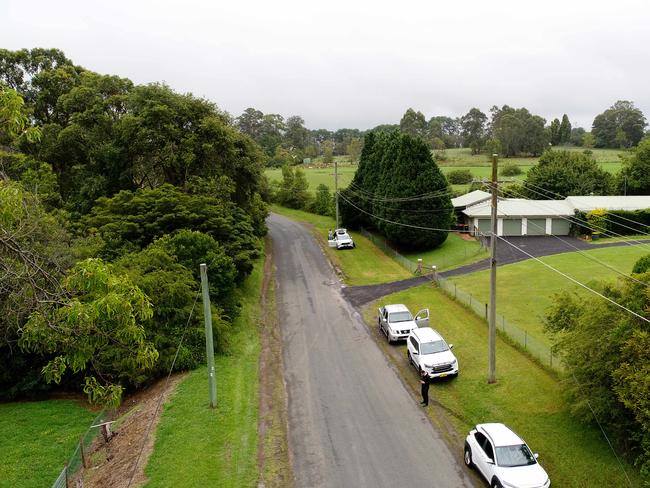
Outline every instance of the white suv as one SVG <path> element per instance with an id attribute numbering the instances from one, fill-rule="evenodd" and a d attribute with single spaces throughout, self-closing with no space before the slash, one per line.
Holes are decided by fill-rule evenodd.
<path id="1" fill-rule="evenodd" d="M 427 327 L 416 329 L 412 331 L 407 340 L 407 357 L 410 363 L 412 363 L 419 372 L 424 371 L 432 378 L 440 378 L 448 376 L 457 376 L 459 372 L 459 367 L 458 360 L 452 352 L 453 344 L 448 345 L 439 333 L 431 328 Z"/>
<path id="2" fill-rule="evenodd" d="M 378 309 L 378 324 L 381 332 L 385 334 L 389 343 L 396 341 L 407 339 L 412 330 L 429 325 L 429 309 L 424 309 L 418 312 L 414 318 L 406 306 L 402 304 L 390 304 Z"/>
<path id="3" fill-rule="evenodd" d="M 504 424 L 498 423 L 486 423 L 477 425 L 467 436 L 464 449 L 464 462 L 470 468 L 475 466 L 490 484 L 491 488 L 548 488 L 552 484 L 547 474 L 537 461 L 538 455 L 533 453 L 522 439 Z"/>

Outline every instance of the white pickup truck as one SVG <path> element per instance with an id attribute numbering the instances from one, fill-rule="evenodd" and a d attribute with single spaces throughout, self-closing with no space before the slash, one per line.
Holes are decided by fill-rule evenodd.
<path id="1" fill-rule="evenodd" d="M 402 304 L 389 304 L 378 309 L 378 324 L 381 332 L 386 336 L 389 343 L 401 340 L 406 340 L 413 329 L 429 326 L 429 308 L 420 310 L 414 318 L 406 306 Z"/>

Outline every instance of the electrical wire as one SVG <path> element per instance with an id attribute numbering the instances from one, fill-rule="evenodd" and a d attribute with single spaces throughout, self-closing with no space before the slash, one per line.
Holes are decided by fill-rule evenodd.
<path id="1" fill-rule="evenodd" d="M 143 437 L 141 446 L 130 476 L 127 488 L 130 488 L 135 477 L 137 468 L 145 447 L 146 443 L 151 431 L 154 421 L 161 406 L 162 400 L 167 389 L 172 372 L 185 336 L 197 302 L 201 292 L 200 288 L 196 296 L 178 345 L 166 379 L 164 388 L 162 389 L 157 402 L 156 407 L 150 421 L 144 436 Z"/>

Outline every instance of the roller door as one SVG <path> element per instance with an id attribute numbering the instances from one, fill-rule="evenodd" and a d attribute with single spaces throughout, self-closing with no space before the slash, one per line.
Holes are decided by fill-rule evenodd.
<path id="1" fill-rule="evenodd" d="M 552 221 L 552 234 L 561 236 L 564 235 L 568 235 L 570 230 L 570 221 L 563 219 L 557 219 L 553 218 Z"/>
<path id="2" fill-rule="evenodd" d="M 544 235 L 546 234 L 546 218 L 540 219 L 527 219 L 527 235 L 535 236 Z"/>
<path id="3" fill-rule="evenodd" d="M 491 220 L 489 219 L 479 219 L 478 222 L 478 226 L 480 233 L 488 235 L 491 233 Z"/>
<path id="4" fill-rule="evenodd" d="M 503 234 L 501 235 L 508 236 L 518 236 L 522 235 L 522 219 L 503 219 Z"/>

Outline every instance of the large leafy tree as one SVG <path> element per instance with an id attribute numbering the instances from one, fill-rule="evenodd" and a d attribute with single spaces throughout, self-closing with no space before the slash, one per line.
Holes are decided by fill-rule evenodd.
<path id="1" fill-rule="evenodd" d="M 650 138 L 647 138 L 640 142 L 637 148 L 627 157 L 623 161 L 623 166 L 617 178 L 617 184 L 619 191 L 634 195 L 650 195 Z"/>
<path id="2" fill-rule="evenodd" d="M 646 119 L 642 111 L 634 106 L 633 102 L 619 100 L 614 105 L 595 117 L 591 132 L 595 139 L 595 147 L 625 148 L 637 145 L 644 135 L 644 131 L 647 124 Z"/>
<path id="3" fill-rule="evenodd" d="M 67 373 L 84 375 L 84 390 L 93 402 L 113 406 L 119 405 L 125 384 L 138 385 L 147 379 L 147 371 L 153 367 L 159 357 L 154 345 L 147 340 L 143 323 L 152 317 L 152 307 L 147 297 L 127 276 L 115 274 L 110 266 L 97 259 L 89 259 L 76 264 L 64 281 L 65 290 L 70 298 L 59 305 L 32 313 L 23 330 L 21 345 L 26 350 L 55 356 L 43 367 L 43 373 L 48 382 L 59 383 Z"/>
<path id="4" fill-rule="evenodd" d="M 471 148 L 473 154 L 477 154 L 481 152 L 485 141 L 485 128 L 487 120 L 487 116 L 477 108 L 473 108 L 460 119 L 462 130 L 463 141 L 464 145 Z"/>
<path id="5" fill-rule="evenodd" d="M 427 131 L 427 123 L 425 117 L 422 113 L 411 108 L 408 108 L 400 120 L 400 129 L 404 134 L 408 134 L 412 137 L 418 137 L 425 138 Z"/>
<path id="6" fill-rule="evenodd" d="M 559 131 L 559 144 L 569 144 L 571 137 L 572 127 L 568 117 L 566 114 L 563 114 L 562 120 L 560 124 Z"/>
<path id="7" fill-rule="evenodd" d="M 546 318 L 547 329 L 553 334 L 556 350 L 561 356 L 571 376 L 565 383 L 565 390 L 573 413 L 585 421 L 592 423 L 597 419 L 615 439 L 621 448 L 636 457 L 642 471 L 646 476 L 650 475 L 650 442 L 649 363 L 650 337 L 648 323 L 638 317 L 650 318 L 650 295 L 647 288 L 650 281 L 650 273 L 635 275 L 634 280 L 625 279 L 616 284 L 601 284 L 602 293 L 611 300 L 635 312 L 636 316 L 599 297 L 588 297 L 565 293 L 556 296 Z"/>
<path id="8" fill-rule="evenodd" d="M 547 147 L 549 140 L 549 135 L 545 128 L 545 121 L 542 117 L 531 114 L 526 108 L 516 109 L 505 105 L 501 108 L 492 107 L 491 114 L 490 132 L 493 137 L 498 140 L 504 156 L 508 157 L 520 154 L 540 155 Z"/>
<path id="9" fill-rule="evenodd" d="M 541 156 L 537 165 L 530 169 L 524 182 L 524 191 L 529 198 L 538 198 L 557 199 L 559 195 L 565 196 L 576 195 L 607 195 L 611 193 L 613 183 L 611 175 L 600 167 L 592 156 L 576 152 L 548 150 Z"/>

